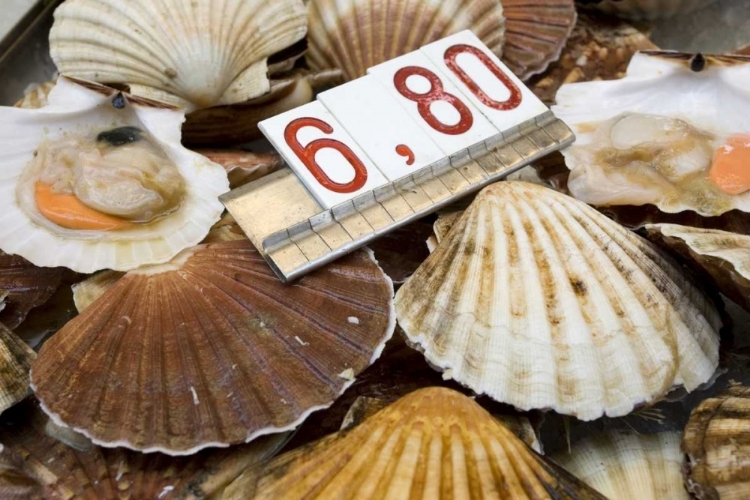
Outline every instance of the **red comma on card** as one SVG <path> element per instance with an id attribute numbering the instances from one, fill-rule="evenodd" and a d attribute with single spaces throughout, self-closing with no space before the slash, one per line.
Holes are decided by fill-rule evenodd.
<path id="1" fill-rule="evenodd" d="M 401 144 L 395 147 L 395 149 L 398 155 L 402 156 L 407 158 L 406 163 L 408 165 L 412 165 L 415 161 L 415 156 L 412 150 L 407 145 Z"/>

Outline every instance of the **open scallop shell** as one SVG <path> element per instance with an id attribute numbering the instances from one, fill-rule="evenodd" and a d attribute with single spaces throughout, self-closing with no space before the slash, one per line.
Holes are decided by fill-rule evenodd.
<path id="1" fill-rule="evenodd" d="M 664 246 L 677 252 L 682 256 L 695 264 L 713 279 L 723 293 L 745 308 L 750 309 L 750 236 L 717 230 L 696 228 L 671 224 L 653 224 L 645 227 L 649 237 Z"/>
<path id="2" fill-rule="evenodd" d="M 575 0 L 502 0 L 503 14 L 505 18 L 505 42 L 502 49 L 503 61 L 520 79 L 525 80 L 535 74 L 543 72 L 551 62 L 557 61 L 576 23 Z"/>
<path id="3" fill-rule="evenodd" d="M 508 181 L 485 187 L 430 256 L 396 294 L 397 320 L 411 342 L 445 375 L 477 392 L 522 409 L 550 409 L 586 420 L 628 414 L 636 405 L 652 403 L 677 385 L 692 390 L 709 380 L 717 368 L 720 318 L 712 303 L 686 279 L 681 268 L 647 241 L 630 232 L 583 203 L 539 185 Z"/>
<path id="4" fill-rule="evenodd" d="M 107 84 L 127 84 L 133 94 L 193 109 L 243 102 L 269 92 L 268 57 L 288 48 L 304 37 L 306 32 L 306 11 L 302 0 L 199 0 L 188 2 L 181 0 L 131 0 L 127 2 L 116 0 L 68 0 L 55 11 L 55 21 L 50 34 L 50 51 L 58 70 L 65 75 Z"/>
<path id="5" fill-rule="evenodd" d="M 50 299 L 60 285 L 65 271 L 61 268 L 41 268 L 35 266 L 20 256 L 10 255 L 0 251 L 0 295 L 4 295 L 4 307 L 0 308 L 0 322 L 13 330 L 24 321 L 30 310 L 43 304 Z"/>
<path id="6" fill-rule="evenodd" d="M 523 498 L 604 499 L 599 494 L 531 450 L 511 432 L 471 399 L 452 390 L 441 388 L 429 388 L 414 392 L 374 415 L 352 430 L 334 435 L 311 445 L 285 454 L 271 461 L 263 473 L 256 492 L 257 499 L 278 498 L 363 498 L 493 498 L 508 499 Z"/>
<path id="7" fill-rule="evenodd" d="M 200 242 L 224 210 L 217 197 L 229 190 L 225 169 L 182 147 L 180 143 L 180 127 L 184 119 L 183 113 L 166 105 L 127 95 L 100 85 L 61 77 L 52 92 L 47 106 L 36 110 L 5 108 L 0 116 L 2 155 L 0 159 L 0 249 L 10 254 L 17 254 L 42 267 L 64 266 L 82 273 L 89 273 L 102 269 L 129 270 L 142 265 L 166 262 L 184 249 Z M 55 139 L 68 132 L 90 133 L 98 128 L 111 127 L 113 123 L 120 125 L 132 125 L 146 131 L 175 165 L 185 182 L 186 195 L 179 209 L 158 221 L 115 231 L 75 231 L 62 228 L 44 219 L 32 199 L 22 208 L 16 195 L 17 185 L 42 138 Z"/>
<path id="8" fill-rule="evenodd" d="M 723 193 L 706 178 L 696 177 L 702 184 L 696 184 L 686 191 L 652 169 L 642 169 L 632 179 L 611 166 L 607 171 L 601 166 L 609 160 L 599 158 L 600 153 L 610 154 L 605 150 L 630 152 L 627 148 L 611 148 L 615 124 L 619 124 L 618 118 L 632 114 L 680 120 L 711 138 L 706 147 L 713 147 L 732 134 L 750 133 L 750 95 L 746 91 L 746 83 L 750 78 L 750 57 L 733 55 L 721 56 L 707 56 L 669 52 L 640 52 L 631 61 L 625 78 L 615 81 L 596 81 L 563 85 L 557 94 L 557 105 L 551 108 L 557 116 L 571 126 L 577 137 L 576 143 L 562 151 L 571 174 L 567 186 L 573 196 L 596 206 L 653 204 L 663 211 L 671 213 L 692 210 L 704 216 L 718 216 L 735 208 L 750 213 L 750 191 L 735 196 Z M 670 159 L 683 167 L 698 160 L 690 155 L 691 151 Z M 633 132 L 628 130 L 618 133 L 625 138 Z"/>
<path id="9" fill-rule="evenodd" d="M 367 252 L 357 252 L 288 286 L 281 283 L 251 244 L 246 240 L 201 245 L 186 251 L 167 264 L 129 272 L 42 346 L 32 371 L 33 387 L 45 410 L 57 422 L 89 436 L 97 444 L 173 454 L 188 454 L 209 446 L 221 446 L 248 441 L 263 435 L 295 428 L 313 411 L 329 406 L 353 381 L 355 376 L 377 359 L 395 327 L 391 283 Z"/>
<path id="10" fill-rule="evenodd" d="M 693 411 L 684 432 L 681 446 L 686 458 L 684 470 L 686 487 L 693 496 L 701 500 L 740 499 L 750 497 L 750 454 L 746 445 L 750 420 L 750 388 L 743 386 L 729 387 L 722 395 L 704 400 Z"/>
<path id="11" fill-rule="evenodd" d="M 311 0 L 308 5 L 309 28 L 308 33 L 309 48 L 306 56 L 309 66 L 316 70 L 339 68 L 347 81 L 366 75 L 368 68 L 418 49 L 427 44 L 469 28 L 491 50 L 500 57 L 502 51 L 504 27 L 503 9 L 500 0 L 390 0 Z"/>
<path id="12" fill-rule="evenodd" d="M 596 3 L 598 9 L 609 14 L 615 14 L 625 18 L 638 20 L 645 19 L 654 20 L 672 17 L 679 13 L 682 14 L 695 10 L 700 7 L 703 7 L 716 0 L 592 0 L 588 0 L 587 3 Z"/>
<path id="13" fill-rule="evenodd" d="M 0 322 L 0 414 L 28 395 L 29 385 L 29 371 L 32 360 L 36 357 L 36 353 L 25 343 Z"/>
<path id="14" fill-rule="evenodd" d="M 224 450 L 206 450 L 190 457 L 172 457 L 155 453 L 146 455 L 122 449 L 107 449 L 92 445 L 71 447 L 49 435 L 49 420 L 39 409 L 33 400 L 28 400 L 2 415 L 0 422 L 0 440 L 4 444 L 0 456 L 0 464 L 4 461 L 15 465 L 12 475 L 0 470 L 0 498 L 6 499 L 23 484 L 26 494 L 17 498 L 84 499 L 155 499 L 163 500 L 193 498 L 225 498 L 222 493 L 244 470 L 268 459 L 284 444 L 288 436 L 283 434 L 266 437 L 252 443 Z"/>
<path id="15" fill-rule="evenodd" d="M 689 496 L 683 487 L 681 469 L 683 458 L 680 449 L 680 432 L 667 432 L 651 435 L 644 435 L 629 431 L 611 431 L 598 434 L 576 443 L 570 452 L 559 453 L 552 457 L 555 462 L 611 500 L 688 500 Z"/>

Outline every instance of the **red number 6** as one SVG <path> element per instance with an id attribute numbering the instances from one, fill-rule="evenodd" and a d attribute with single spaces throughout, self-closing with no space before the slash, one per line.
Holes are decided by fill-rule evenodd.
<path id="1" fill-rule="evenodd" d="M 445 92 L 443 85 L 439 77 L 432 72 L 424 68 L 416 66 L 408 66 L 398 70 L 394 76 L 394 85 L 398 92 L 408 99 L 417 103 L 419 112 L 423 119 L 434 129 L 440 132 L 451 135 L 459 135 L 468 131 L 473 126 L 473 116 L 470 109 L 455 95 Z M 430 110 L 430 104 L 440 101 L 445 101 L 452 105 L 460 114 L 460 121 L 454 125 L 448 125 L 441 122 Z M 427 93 L 421 94 L 411 91 L 406 84 L 407 78 L 414 75 L 422 76 L 430 82 L 431 87 Z"/>
<path id="2" fill-rule="evenodd" d="M 327 134 L 333 133 L 333 128 L 325 122 L 319 119 L 308 117 L 295 119 L 286 126 L 284 134 L 285 141 L 307 168 L 316 180 L 324 187 L 336 193 L 350 193 L 358 191 L 365 185 L 368 175 L 366 167 L 350 148 L 338 140 L 327 138 L 314 140 L 304 147 L 300 143 L 297 138 L 297 134 L 300 129 L 307 126 L 315 128 Z M 350 164 L 353 168 L 355 173 L 354 178 L 348 183 L 337 183 L 326 174 L 315 159 L 315 155 L 320 149 L 331 148 L 339 152 Z"/>

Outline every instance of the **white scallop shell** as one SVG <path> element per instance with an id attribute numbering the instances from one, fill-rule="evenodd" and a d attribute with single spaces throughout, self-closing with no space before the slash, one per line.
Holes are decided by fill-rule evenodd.
<path id="1" fill-rule="evenodd" d="M 126 271 L 143 265 L 166 262 L 184 249 L 200 243 L 224 210 L 217 197 L 230 189 L 224 168 L 180 145 L 180 128 L 185 114 L 169 106 L 122 94 L 123 108 L 117 110 L 111 101 L 121 93 L 99 85 L 61 78 L 50 94 L 48 106 L 38 109 L 4 108 L 0 114 L 0 251 L 21 256 L 41 267 L 64 266 L 84 274 L 103 269 Z M 34 219 L 45 220 L 41 214 L 30 214 L 21 208 L 16 195 L 16 187 L 24 169 L 32 158 L 39 143 L 43 138 L 55 139 L 65 132 L 110 127 L 113 122 L 120 124 L 136 125 L 149 133 L 155 142 L 176 165 L 185 182 L 186 196 L 180 209 L 165 218 L 149 224 L 111 232 L 91 231 L 75 231 L 59 228 L 53 231 L 36 223 Z"/>
<path id="2" fill-rule="evenodd" d="M 477 392 L 525 410 L 547 408 L 585 420 L 627 414 L 637 405 L 660 399 L 675 385 L 692 390 L 711 378 L 718 364 L 720 318 L 712 303 L 684 277 L 682 269 L 652 245 L 581 202 L 541 186 L 519 182 L 500 182 L 483 190 L 434 251 L 396 294 L 397 320 L 411 342 L 424 353 L 428 361 L 450 377 Z"/>
<path id="3" fill-rule="evenodd" d="M 626 113 L 639 113 L 683 120 L 695 127 L 721 138 L 740 133 L 750 133 L 750 94 L 746 91 L 750 78 L 750 57 L 736 56 L 706 56 L 701 58 L 702 64 L 696 64 L 691 54 L 664 52 L 642 52 L 636 54 L 629 64 L 626 77 L 620 80 L 583 82 L 563 85 L 556 95 L 557 105 L 551 107 L 556 116 L 567 123 L 576 134 L 577 142 L 563 151 L 568 168 L 572 171 L 568 187 L 575 197 L 594 205 L 618 205 L 615 197 L 634 189 L 634 185 L 623 186 L 620 180 L 607 177 L 600 169 L 587 146 L 598 143 L 596 125 Z M 717 213 L 683 197 L 665 197 L 654 204 L 663 211 L 671 213 L 692 210 L 706 216 L 717 215 L 734 208 L 750 212 L 750 191 L 730 198 L 729 202 Z"/>
<path id="4" fill-rule="evenodd" d="M 194 108 L 242 102 L 266 93 L 270 88 L 267 72 L 267 58 L 304 38 L 306 31 L 306 10 L 302 0 L 127 0 L 68 0 L 55 11 L 55 21 L 50 34 L 50 47 L 52 57 L 61 74 L 104 83 L 128 84 L 133 94 Z"/>

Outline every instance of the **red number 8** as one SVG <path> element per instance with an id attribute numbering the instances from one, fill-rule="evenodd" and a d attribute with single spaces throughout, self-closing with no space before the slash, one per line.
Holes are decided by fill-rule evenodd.
<path id="1" fill-rule="evenodd" d="M 408 66 L 399 70 L 394 77 L 394 85 L 398 92 L 406 98 L 417 103 L 419 112 L 423 119 L 434 129 L 440 132 L 451 135 L 460 135 L 470 130 L 473 124 L 473 116 L 470 109 L 455 95 L 445 92 L 444 87 L 439 77 L 427 69 L 416 66 Z M 430 104 L 440 101 L 445 101 L 452 105 L 460 114 L 460 121 L 454 125 L 448 125 L 441 122 L 430 110 Z M 406 84 L 407 78 L 414 75 L 422 76 L 427 79 L 431 85 L 430 90 L 426 93 L 421 94 L 411 91 Z"/>
<path id="2" fill-rule="evenodd" d="M 327 138 L 314 140 L 304 147 L 300 143 L 297 138 L 297 134 L 300 129 L 307 126 L 313 127 L 327 134 L 333 133 L 333 128 L 325 122 L 319 119 L 308 117 L 295 119 L 286 126 L 284 134 L 285 141 L 307 168 L 319 184 L 333 192 L 340 193 L 350 193 L 358 191 L 365 185 L 368 175 L 366 167 L 350 148 L 338 140 Z M 331 148 L 339 152 L 353 167 L 355 174 L 354 178 L 348 183 L 337 183 L 326 174 L 315 159 L 315 155 L 320 149 Z"/>

